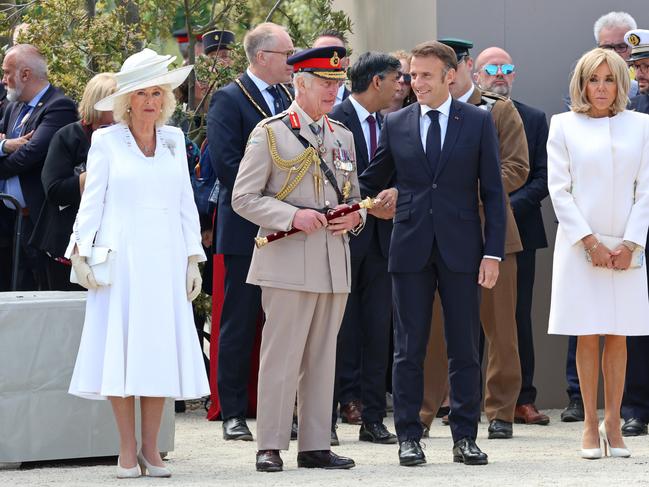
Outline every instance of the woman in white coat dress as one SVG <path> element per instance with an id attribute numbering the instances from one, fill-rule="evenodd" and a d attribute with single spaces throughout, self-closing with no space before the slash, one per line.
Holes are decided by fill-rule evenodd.
<path id="1" fill-rule="evenodd" d="M 571 82 L 571 111 L 554 116 L 551 121 L 548 142 L 548 181 L 549 191 L 559 223 L 555 243 L 549 333 L 578 336 L 576 363 L 584 406 L 585 418 L 581 457 L 591 459 L 602 457 L 601 441 L 612 456 L 629 457 L 620 432 L 620 409 L 625 379 L 626 359 L 626 335 L 649 335 L 649 307 L 646 270 L 636 258 L 646 241 L 649 218 L 649 116 L 626 110 L 629 79 L 626 63 L 614 51 L 597 48 L 583 55 L 577 64 Z M 604 380 L 605 413 L 603 422 L 598 428 L 597 399 L 599 360 L 599 341 L 602 334 L 605 338 L 601 364 Z"/>
<path id="2" fill-rule="evenodd" d="M 112 110 L 117 124 L 94 132 L 87 162 L 87 179 L 73 231 L 75 253 L 71 259 L 80 284 L 89 289 L 83 333 L 69 392 L 90 399 L 110 399 L 120 436 L 120 454 L 117 471 L 118 477 L 136 477 L 140 475 L 167 477 L 172 474 L 164 466 L 156 445 L 165 397 L 184 399 L 202 397 L 210 392 L 193 320 L 191 302 L 200 292 L 201 283 L 198 262 L 206 260 L 202 249 L 198 215 L 189 179 L 183 133 L 179 129 L 163 125 L 174 110 L 175 102 L 172 92 L 189 74 L 191 66 L 169 71 L 168 66 L 175 58 L 158 55 L 148 48 L 128 58 L 117 75 L 117 92 L 94 105 L 97 110 Z M 86 260 L 94 246 L 110 248 L 114 253 L 112 282 L 99 287 Z M 140 396 L 142 445 L 138 454 L 135 433 L 135 396 Z"/>

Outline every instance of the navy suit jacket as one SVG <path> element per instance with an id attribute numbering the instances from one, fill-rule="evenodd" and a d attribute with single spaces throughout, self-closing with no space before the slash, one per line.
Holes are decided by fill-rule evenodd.
<path id="1" fill-rule="evenodd" d="M 30 140 L 16 151 L 6 156 L 0 158 L 0 179 L 7 179 L 18 174 L 21 187 L 27 206 L 30 210 L 30 218 L 35 225 L 45 198 L 43 187 L 41 181 L 41 173 L 52 137 L 60 128 L 74 122 L 78 119 L 77 109 L 74 102 L 55 87 L 50 86 L 32 112 L 25 124 L 23 133 L 34 132 Z M 24 104 L 20 102 L 12 102 L 7 107 L 4 113 L 0 128 L 0 132 L 9 136 Z"/>
<path id="2" fill-rule="evenodd" d="M 357 169 L 357 174 L 361 174 L 369 165 L 368 154 L 368 144 L 365 139 L 361 124 L 353 105 L 347 97 L 342 103 L 334 107 L 328 116 L 333 119 L 341 122 L 352 132 L 354 139 Z M 361 257 L 366 253 L 372 238 L 378 237 L 382 255 L 387 258 L 389 254 L 389 247 L 390 237 L 392 230 L 392 221 L 380 219 L 368 214 L 364 228 L 357 236 L 352 236 L 350 240 L 350 246 L 352 257 Z M 382 124 L 382 117 L 379 115 L 377 122 L 380 128 Z M 376 194 L 362 194 L 363 197 L 368 196 L 376 197 Z"/>
<path id="3" fill-rule="evenodd" d="M 220 184 L 215 229 L 215 241 L 216 253 L 231 255 L 252 255 L 254 240 L 259 227 L 236 214 L 231 207 L 232 191 L 239 167 L 249 135 L 255 127 L 264 117 L 257 109 L 236 83 L 232 82 L 215 92 L 211 100 L 208 115 L 207 133 L 209 144 L 209 152 L 212 165 Z M 253 99 L 268 115 L 272 114 L 260 91 L 245 72 L 239 79 Z M 282 89 L 279 89 L 286 107 L 290 106 L 290 101 Z"/>
<path id="4" fill-rule="evenodd" d="M 547 178 L 547 152 L 546 147 L 548 135 L 548 127 L 545 112 L 513 100 L 514 104 L 522 118 L 528 146 L 530 171 L 526 183 L 520 188 L 510 194 L 510 201 L 524 250 L 531 250 L 548 247 L 541 211 L 541 201 L 548 195 Z"/>
<path id="5" fill-rule="evenodd" d="M 376 156 L 368 168 L 360 177 L 360 186 L 365 193 L 374 194 L 384 189 L 393 175 L 399 192 L 390 249 L 389 272 L 421 272 L 430 259 L 435 241 L 442 258 L 452 272 L 477 273 L 483 255 L 489 255 L 504 258 L 506 216 L 498 150 L 498 140 L 491 114 L 474 106 L 452 100 L 447 129 L 439 162 L 434 174 L 426 157 L 420 137 L 420 106 L 417 102 L 385 117 Z M 479 194 L 484 204 L 485 218 L 484 241 L 479 212 Z"/>

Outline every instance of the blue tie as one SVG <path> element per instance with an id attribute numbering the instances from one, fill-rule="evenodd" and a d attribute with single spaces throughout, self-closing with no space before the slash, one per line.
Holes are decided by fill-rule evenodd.
<path id="1" fill-rule="evenodd" d="M 17 118 L 16 118 L 14 126 L 9 138 L 17 138 L 22 135 L 22 131 L 24 127 L 23 120 L 32 107 L 28 104 L 24 104 L 19 113 Z"/>
<path id="2" fill-rule="evenodd" d="M 270 93 L 273 98 L 274 104 L 273 102 L 274 115 L 281 113 L 284 109 L 284 103 L 278 89 L 276 85 L 272 85 L 267 87 L 267 91 Z"/>
<path id="3" fill-rule="evenodd" d="M 426 113 L 432 121 L 427 131 L 426 146 L 426 156 L 434 176 L 435 174 L 441 151 L 441 136 L 439 122 L 439 112 L 436 110 L 431 110 Z"/>

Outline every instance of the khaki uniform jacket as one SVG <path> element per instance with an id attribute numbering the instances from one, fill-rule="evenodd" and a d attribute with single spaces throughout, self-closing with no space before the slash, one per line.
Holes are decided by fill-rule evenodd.
<path id="1" fill-rule="evenodd" d="M 334 208 L 338 203 L 336 192 L 323 173 L 319 183 L 320 191 L 316 194 L 313 175 L 318 172 L 313 164 L 294 190 L 282 202 L 275 197 L 287 180 L 290 174 L 276 165 L 271 157 L 266 126 L 270 128 L 275 136 L 277 151 L 282 159 L 293 159 L 306 150 L 300 141 L 282 120 L 285 113 L 261 121 L 252 132 L 234 184 L 232 206 L 237 213 L 260 227 L 259 237 L 278 231 L 290 230 L 295 213 L 301 208 L 320 209 L 324 207 Z M 351 283 L 349 239 L 348 234 L 335 236 L 326 227 L 309 234 L 301 232 L 270 243 L 263 247 L 254 249 L 247 283 L 261 286 L 318 293 L 349 293 Z M 352 186 L 347 204 L 360 201 L 360 193 L 357 180 L 354 145 L 352 133 L 342 125 L 331 121 L 332 133 L 327 122 L 320 119 L 319 124 L 323 127 L 323 144 L 326 149 L 324 159 L 336 178 L 340 190 L 348 179 Z M 317 148 L 317 140 L 309 126 L 313 121 L 294 101 L 287 111 L 297 113 L 300 123 L 300 135 Z M 348 173 L 334 167 L 334 150 L 342 150 L 353 162 L 353 171 Z M 361 210 L 361 217 L 365 220 L 365 210 Z"/>
<path id="2" fill-rule="evenodd" d="M 491 94 L 488 95 L 499 98 L 493 105 L 491 111 L 494 120 L 499 141 L 499 153 L 501 161 L 501 172 L 506 201 L 507 222 L 505 248 L 505 255 L 521 251 L 523 248 L 518 230 L 509 201 L 509 193 L 523 186 L 527 180 L 529 169 L 529 158 L 527 141 L 522 120 L 511 100 Z M 467 102 L 477 106 L 483 105 L 481 90 L 476 87 Z"/>

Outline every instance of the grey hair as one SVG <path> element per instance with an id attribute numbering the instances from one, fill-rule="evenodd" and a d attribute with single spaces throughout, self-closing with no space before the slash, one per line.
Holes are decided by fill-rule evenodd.
<path id="1" fill-rule="evenodd" d="M 265 48 L 269 47 L 278 31 L 281 30 L 287 32 L 285 27 L 269 22 L 265 22 L 258 25 L 246 34 L 243 41 L 244 50 L 249 63 L 254 64 L 257 53 Z"/>
<path id="2" fill-rule="evenodd" d="M 633 30 L 637 28 L 637 24 L 634 18 L 628 13 L 620 11 L 614 11 L 603 15 L 594 23 L 594 33 L 595 41 L 599 44 L 599 34 L 603 28 L 607 28 L 624 27 L 628 30 Z"/>
<path id="3" fill-rule="evenodd" d="M 316 77 L 312 74 L 308 72 L 298 72 L 293 75 L 293 87 L 295 92 L 295 96 L 298 96 L 299 92 L 298 83 L 297 85 L 297 80 L 303 78 L 307 86 L 310 86 L 313 81 Z"/>
<path id="4" fill-rule="evenodd" d="M 7 50 L 5 57 L 11 53 L 15 54 L 16 60 L 16 67 L 18 71 L 26 68 L 30 69 L 35 78 L 41 80 L 48 80 L 48 70 L 47 61 L 36 47 L 30 44 L 16 44 Z"/>

